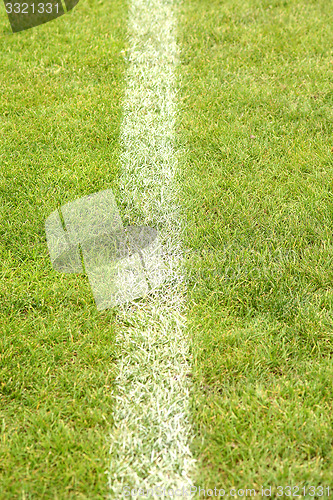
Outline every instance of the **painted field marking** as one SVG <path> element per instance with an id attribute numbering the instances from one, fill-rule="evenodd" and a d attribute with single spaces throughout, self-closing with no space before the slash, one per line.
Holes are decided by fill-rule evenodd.
<path id="1" fill-rule="evenodd" d="M 176 82 L 175 69 L 178 57 L 176 38 L 176 0 L 130 0 L 129 31 L 130 37 L 127 80 L 121 136 L 123 147 L 120 189 L 126 223 L 138 223 L 156 227 L 160 232 L 170 277 L 161 289 L 142 301 L 119 309 L 118 322 L 123 325 L 117 339 L 120 355 L 116 385 L 116 404 L 110 452 L 111 460 L 108 481 L 111 498 L 125 498 L 124 488 L 159 488 L 178 489 L 193 486 L 191 477 L 196 464 L 189 447 L 192 438 L 189 404 L 190 383 L 188 375 L 191 369 L 190 357 L 185 332 L 185 286 L 180 264 L 182 253 L 182 222 L 180 209 L 177 203 L 179 184 L 177 180 L 178 173 L 177 156 L 174 143 L 176 112 Z"/>

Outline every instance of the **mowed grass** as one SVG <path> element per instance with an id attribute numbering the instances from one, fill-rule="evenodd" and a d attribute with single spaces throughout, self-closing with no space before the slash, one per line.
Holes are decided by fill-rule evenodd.
<path id="1" fill-rule="evenodd" d="M 333 465 L 332 398 L 333 367 L 332 363 L 333 345 L 333 94 L 332 89 L 333 51 L 332 4 L 321 0 L 184 0 L 178 40 L 182 51 L 179 72 L 181 84 L 178 127 L 179 147 L 187 152 L 183 163 L 183 200 L 186 223 L 187 272 L 189 285 L 189 324 L 194 362 L 193 416 L 196 436 L 194 451 L 199 460 L 197 485 L 224 488 L 257 488 L 271 484 L 273 497 L 277 486 L 331 485 Z"/>
<path id="2" fill-rule="evenodd" d="M 125 45 L 127 7 L 125 2 L 117 0 L 111 2 L 82 0 L 71 13 L 40 27 L 11 35 L 3 7 L 1 7 L 0 118 L 0 333 L 0 390 L 1 394 L 0 419 L 0 499 L 50 498 L 54 499 L 73 498 L 96 499 L 106 497 L 109 441 L 113 407 L 112 391 L 117 353 L 114 346 L 115 332 L 115 311 L 98 312 L 86 276 L 60 274 L 52 269 L 47 249 L 44 222 L 47 216 L 60 205 L 84 195 L 112 187 L 118 174 L 119 145 L 118 138 L 122 112 L 122 99 L 125 67 L 122 51 Z"/>
<path id="3" fill-rule="evenodd" d="M 187 152 L 181 161 L 186 234 L 189 311 L 188 316 L 194 362 L 193 420 L 197 436 L 193 449 L 199 461 L 197 485 L 224 488 L 299 485 L 330 485 L 333 464 L 332 401 L 333 214 L 332 91 L 333 52 L 332 9 L 328 1 L 184 0 L 179 35 L 181 51 L 178 137 L 180 149 Z M 0 461 L 0 498 L 104 498 L 107 493 L 108 435 L 112 422 L 112 387 L 118 354 L 113 346 L 117 325 L 116 311 L 97 312 L 86 276 L 62 275 L 52 269 L 47 251 L 44 227 L 45 218 L 63 203 L 109 187 L 117 188 L 119 147 L 118 140 L 125 70 L 121 50 L 125 48 L 126 4 L 118 0 L 109 3 L 82 0 L 73 12 L 45 25 L 11 36 L 3 6 L 1 12 L 0 113 L 0 354 L 1 428 Z"/>

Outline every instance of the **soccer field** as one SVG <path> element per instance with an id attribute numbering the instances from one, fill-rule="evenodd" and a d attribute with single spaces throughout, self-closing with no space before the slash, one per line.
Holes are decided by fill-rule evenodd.
<path id="1" fill-rule="evenodd" d="M 332 414 L 333 292 L 333 125 L 333 52 L 332 5 L 324 0 L 185 0 L 173 3 L 179 58 L 176 68 L 176 99 L 175 149 L 179 172 L 175 194 L 182 216 L 183 267 L 186 278 L 184 338 L 189 346 L 191 441 L 191 452 L 196 464 L 190 479 L 198 488 L 231 490 L 271 488 L 273 499 L 285 486 L 298 487 L 297 494 L 310 499 L 310 488 L 332 488 L 333 450 Z M 130 38 L 128 20 L 131 1 L 81 1 L 72 12 L 43 26 L 11 35 L 3 4 L 0 8 L 0 374 L 0 499 L 98 499 L 110 496 L 110 447 L 116 421 L 117 378 L 123 353 L 120 338 L 125 338 L 155 305 L 155 295 L 134 301 L 135 322 L 120 307 L 98 312 L 86 275 L 61 274 L 52 269 L 46 242 L 44 220 L 59 206 L 85 195 L 112 188 L 126 224 L 155 223 L 163 235 L 163 222 L 143 213 L 123 197 L 124 171 L 121 142 Z M 145 473 L 135 448 L 139 476 Z M 146 199 L 144 185 L 137 196 Z M 139 480 L 128 486 L 140 488 Z"/>

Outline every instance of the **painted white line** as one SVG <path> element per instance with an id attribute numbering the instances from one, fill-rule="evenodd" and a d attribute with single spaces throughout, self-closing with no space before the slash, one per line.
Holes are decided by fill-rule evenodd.
<path id="1" fill-rule="evenodd" d="M 145 224 L 159 229 L 171 276 L 165 285 L 151 296 L 132 305 L 121 307 L 117 322 L 122 325 L 117 339 L 120 355 L 118 366 L 114 428 L 111 438 L 111 462 L 108 477 L 111 498 L 125 498 L 124 488 L 155 488 L 178 489 L 192 486 L 191 478 L 195 463 L 189 448 L 192 437 L 189 406 L 189 375 L 191 363 L 186 336 L 185 289 L 180 268 L 182 221 L 179 207 L 177 203 L 178 169 L 174 141 L 176 109 L 176 91 L 175 68 L 178 56 L 176 40 L 176 0 L 130 0 L 129 26 L 130 40 L 128 59 L 129 64 L 121 135 L 123 146 L 122 162 L 123 172 L 120 185 L 123 221 L 126 225 Z"/>

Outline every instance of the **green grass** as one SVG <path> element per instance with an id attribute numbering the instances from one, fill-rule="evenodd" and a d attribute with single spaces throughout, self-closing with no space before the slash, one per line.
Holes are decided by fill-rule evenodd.
<path id="1" fill-rule="evenodd" d="M 333 291 L 333 158 L 332 124 L 333 12 L 329 1 L 282 0 L 184 0 L 178 40 L 182 51 L 180 68 L 181 88 L 178 129 L 179 145 L 187 153 L 183 163 L 183 197 L 186 216 L 186 245 L 188 249 L 189 324 L 194 362 L 193 420 L 197 436 L 193 449 L 199 459 L 197 484 L 220 488 L 290 485 L 329 485 L 332 477 L 333 457 L 332 417 Z"/>
<path id="2" fill-rule="evenodd" d="M 329 485 L 333 463 L 332 438 L 333 180 L 332 125 L 333 13 L 330 2 L 297 0 L 184 0 L 178 37 L 181 50 L 178 136 L 183 174 L 182 199 L 186 223 L 189 325 L 194 363 L 193 423 L 197 435 L 193 449 L 198 461 L 197 485 L 224 488 L 259 488 L 263 485 Z M 86 276 L 59 274 L 52 269 L 46 246 L 44 220 L 54 209 L 71 200 L 110 187 L 117 193 L 119 142 L 125 64 L 121 52 L 125 47 L 127 5 L 119 0 L 110 3 L 82 0 L 73 12 L 37 28 L 11 36 L 3 5 L 0 9 L 1 60 L 0 67 L 0 396 L 0 498 L 104 498 L 106 494 L 109 443 L 113 406 L 112 390 L 118 354 L 114 343 L 117 327 L 116 309 L 98 313 Z"/>
<path id="3" fill-rule="evenodd" d="M 120 0 L 109 3 L 82 0 L 70 14 L 42 26 L 10 36 L 5 12 L 1 9 L 0 118 L 0 220 L 0 357 L 0 429 L 0 499 L 18 498 L 104 498 L 107 493 L 107 478 L 104 471 L 108 468 L 109 432 L 112 425 L 113 398 L 111 394 L 115 371 L 117 353 L 114 346 L 116 323 L 114 310 L 98 313 L 86 276 L 60 274 L 52 269 L 46 245 L 44 222 L 47 216 L 60 205 L 84 195 L 110 187 L 117 181 L 119 151 L 118 138 L 122 112 L 122 98 L 124 82 L 124 60 L 121 52 L 125 45 L 127 6 Z"/>

